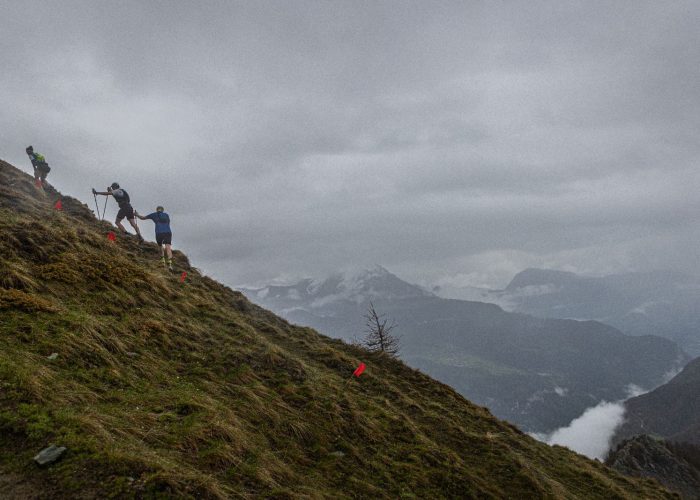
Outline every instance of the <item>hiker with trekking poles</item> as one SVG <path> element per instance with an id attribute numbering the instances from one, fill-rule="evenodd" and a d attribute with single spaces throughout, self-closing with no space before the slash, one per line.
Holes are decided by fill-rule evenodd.
<path id="1" fill-rule="evenodd" d="M 130 199 L 128 193 L 120 187 L 118 183 L 114 182 L 108 187 L 106 192 L 98 192 L 93 187 L 92 191 L 93 195 L 113 196 L 113 197 L 118 204 L 119 208 L 115 223 L 122 233 L 128 234 L 121 221 L 126 218 L 135 230 L 139 242 L 144 242 L 143 238 L 136 223 L 136 221 L 133 208 L 130 203 Z"/>
<path id="2" fill-rule="evenodd" d="M 135 211 L 135 216 L 142 220 L 152 220 L 155 224 L 155 234 L 156 242 L 160 248 L 161 252 L 161 262 L 171 271 L 173 271 L 172 260 L 172 248 L 171 244 L 172 240 L 172 233 L 170 227 L 170 218 L 168 214 L 164 212 L 164 208 L 162 206 L 158 206 L 155 212 L 145 216 L 140 215 L 139 213 Z M 165 257 L 167 253 L 167 267 Z"/>

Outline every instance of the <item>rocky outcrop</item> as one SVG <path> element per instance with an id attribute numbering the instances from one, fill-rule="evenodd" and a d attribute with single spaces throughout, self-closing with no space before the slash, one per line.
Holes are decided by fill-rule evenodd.
<path id="1" fill-rule="evenodd" d="M 700 499 L 700 471 L 689 462 L 677 454 L 673 447 L 662 440 L 658 440 L 646 435 L 640 435 L 622 442 L 615 450 L 611 452 L 606 460 L 606 464 L 627 475 L 655 479 L 668 488 L 679 493 L 686 499 Z"/>

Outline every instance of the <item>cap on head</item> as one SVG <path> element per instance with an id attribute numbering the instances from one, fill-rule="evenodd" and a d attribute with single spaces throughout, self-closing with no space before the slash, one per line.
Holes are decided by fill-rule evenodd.
<path id="1" fill-rule="evenodd" d="M 33 145 L 32 147 L 31 145 L 27 147 L 26 150 L 28 152 L 33 152 Z"/>
<path id="2" fill-rule="evenodd" d="M 110 187 L 113 189 L 119 189 L 120 186 L 119 185 L 117 182 L 113 182 Z"/>
<path id="3" fill-rule="evenodd" d="M 157 212 L 164 212 L 164 207 L 162 206 L 157 206 L 156 209 Z"/>

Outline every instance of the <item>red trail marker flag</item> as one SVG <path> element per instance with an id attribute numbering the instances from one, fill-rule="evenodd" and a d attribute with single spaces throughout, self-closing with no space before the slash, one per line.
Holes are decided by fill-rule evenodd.
<path id="1" fill-rule="evenodd" d="M 63 209 L 62 202 L 60 199 L 55 203 L 54 208 L 55 210 L 59 210 L 59 211 Z"/>
<path id="2" fill-rule="evenodd" d="M 187 273 L 183 271 L 180 277 L 180 283 L 183 283 L 185 280 L 187 276 Z"/>
<path id="3" fill-rule="evenodd" d="M 345 390 L 350 382 L 353 380 L 353 377 L 357 377 L 359 378 L 361 374 L 365 371 L 366 367 L 365 363 L 361 362 L 357 368 L 356 368 L 352 374 L 339 389 L 337 395 L 338 397 L 340 394 L 340 392 Z"/>
<path id="4" fill-rule="evenodd" d="M 116 242 L 116 235 L 113 231 L 109 231 L 111 232 L 108 232 L 107 237 L 109 241 Z"/>

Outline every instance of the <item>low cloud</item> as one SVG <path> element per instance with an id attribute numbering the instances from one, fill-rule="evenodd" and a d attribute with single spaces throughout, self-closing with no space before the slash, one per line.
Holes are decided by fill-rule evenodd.
<path id="1" fill-rule="evenodd" d="M 581 416 L 573 420 L 569 426 L 561 428 L 548 435 L 535 435 L 534 437 L 551 445 L 557 444 L 567 447 L 590 458 L 603 459 L 608 451 L 611 439 L 616 429 L 622 424 L 624 416 L 624 405 L 620 403 L 601 402 L 598 406 L 587 409 Z"/>
<path id="2" fill-rule="evenodd" d="M 568 426 L 560 428 L 550 433 L 531 434 L 537 439 L 551 445 L 561 445 L 586 456 L 590 458 L 604 459 L 610 447 L 611 440 L 615 432 L 623 424 L 625 412 L 624 400 L 615 402 L 602 401 L 596 406 L 588 408 L 581 416 L 573 420 Z M 631 383 L 627 388 L 628 397 L 634 397 L 642 394 L 647 391 Z"/>

